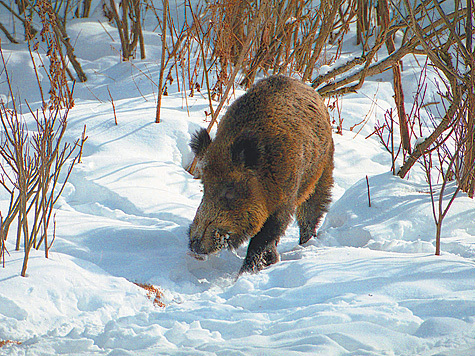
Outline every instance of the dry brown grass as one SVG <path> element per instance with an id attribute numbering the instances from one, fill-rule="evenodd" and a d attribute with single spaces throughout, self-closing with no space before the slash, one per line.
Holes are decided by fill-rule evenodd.
<path id="1" fill-rule="evenodd" d="M 0 340 L 0 348 L 5 346 L 8 345 L 21 345 L 21 342 L 17 341 L 7 340 Z"/>
<path id="2" fill-rule="evenodd" d="M 135 281 L 134 284 L 141 288 L 145 290 L 147 294 L 147 296 L 152 302 L 155 307 L 159 307 L 162 308 L 166 306 L 162 301 L 163 296 L 163 292 L 158 288 L 150 284 L 136 283 Z"/>

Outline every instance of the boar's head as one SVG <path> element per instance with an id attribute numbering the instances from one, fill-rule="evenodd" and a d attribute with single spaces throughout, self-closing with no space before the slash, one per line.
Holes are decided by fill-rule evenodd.
<path id="1" fill-rule="evenodd" d="M 194 135 L 190 145 L 198 160 L 197 167 L 197 175 L 203 182 L 203 197 L 190 228 L 190 237 L 189 246 L 196 258 L 216 252 L 223 248 L 234 249 L 259 232 L 268 216 L 268 209 L 265 198 L 264 189 L 260 182 L 259 175 L 259 167 L 262 155 L 257 137 L 249 132 L 238 135 L 235 139 L 224 134 L 212 141 L 206 130 L 202 129 Z"/>

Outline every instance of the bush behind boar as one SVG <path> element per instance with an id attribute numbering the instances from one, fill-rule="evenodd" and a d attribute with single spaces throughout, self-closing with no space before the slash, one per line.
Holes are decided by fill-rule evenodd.
<path id="1" fill-rule="evenodd" d="M 297 80 L 282 76 L 272 76 L 257 83 L 230 106 L 220 123 L 214 141 L 204 129 L 195 134 L 190 145 L 198 159 L 197 174 L 202 179 L 204 195 L 190 228 L 190 250 L 198 257 L 213 253 L 223 248 L 234 249 L 250 239 L 247 254 L 240 272 L 256 272 L 278 261 L 279 257 L 276 246 L 295 213 L 300 231 L 300 245 L 316 235 L 316 228 L 330 201 L 330 192 L 333 181 L 333 144 L 329 114 L 322 98 L 309 87 Z"/>

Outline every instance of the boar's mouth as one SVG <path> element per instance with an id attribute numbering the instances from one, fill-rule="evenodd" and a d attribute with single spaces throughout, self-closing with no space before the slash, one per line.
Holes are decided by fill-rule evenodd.
<path id="1" fill-rule="evenodd" d="M 224 248 L 233 248 L 230 244 L 230 233 L 221 231 L 219 229 L 215 229 L 211 236 L 212 242 L 212 251 L 208 251 L 204 250 L 202 242 L 203 238 L 192 238 L 189 245 L 190 251 L 187 253 L 191 256 L 199 260 L 207 260 L 209 254 L 217 253 L 219 251 Z"/>
<path id="2" fill-rule="evenodd" d="M 221 232 L 218 228 L 214 233 L 214 240 L 219 249 L 225 248 L 229 248 L 229 243 L 230 233 L 225 232 Z"/>

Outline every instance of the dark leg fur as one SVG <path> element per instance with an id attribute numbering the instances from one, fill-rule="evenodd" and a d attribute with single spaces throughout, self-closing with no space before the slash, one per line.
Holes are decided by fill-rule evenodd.
<path id="1" fill-rule="evenodd" d="M 270 216 L 265 223 L 260 232 L 251 239 L 248 248 L 247 255 L 239 274 L 247 272 L 250 273 L 255 273 L 270 265 L 279 261 L 279 255 L 276 248 L 279 241 L 290 221 L 291 212 L 285 211 Z"/>
<path id="2" fill-rule="evenodd" d="M 316 236 L 316 229 L 324 213 L 328 211 L 328 206 L 331 200 L 331 189 L 333 182 L 331 169 L 326 169 L 316 186 L 314 193 L 303 203 L 297 208 L 297 217 L 300 233 L 300 239 L 299 244 L 304 244 L 313 237 Z"/>

